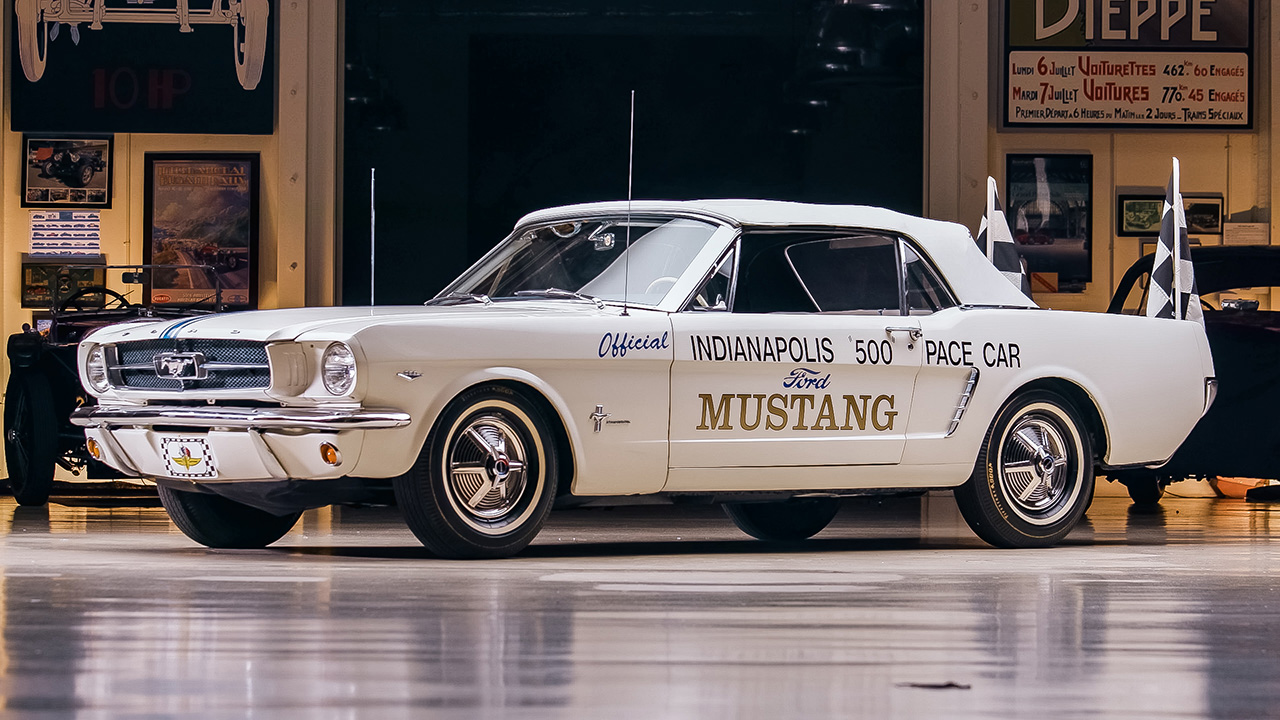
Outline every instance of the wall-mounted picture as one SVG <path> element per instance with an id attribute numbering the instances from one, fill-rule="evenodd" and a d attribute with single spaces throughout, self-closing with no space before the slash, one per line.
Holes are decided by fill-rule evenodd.
<path id="1" fill-rule="evenodd" d="M 144 156 L 145 172 L 144 212 L 145 219 L 144 262 L 151 264 L 185 266 L 155 270 L 144 290 L 144 300 L 159 305 L 215 305 L 220 290 L 222 304 L 235 308 L 256 307 L 259 206 L 259 154 L 148 153 Z"/>
<path id="2" fill-rule="evenodd" d="M 1219 196 L 1191 196 L 1183 193 L 1183 205 L 1188 228 L 1188 233 L 1192 235 L 1221 235 L 1223 231 L 1223 198 Z"/>
<path id="3" fill-rule="evenodd" d="M 113 138 L 109 135 L 91 136 L 55 136 L 23 135 L 21 207 L 34 208 L 111 208 Z"/>
<path id="4" fill-rule="evenodd" d="M 1117 234 L 1121 236 L 1139 237 L 1158 236 L 1162 220 L 1164 201 L 1164 195 L 1118 195 Z M 1194 196 L 1183 194 L 1183 204 L 1189 235 L 1220 235 L 1223 231 L 1222 222 L 1223 200 L 1222 196 Z"/>
<path id="5" fill-rule="evenodd" d="M 1008 154 L 1006 158 L 1006 216 L 1019 251 L 1032 273 L 1057 273 L 1059 292 L 1081 292 L 1091 279 L 1092 263 L 1091 223 L 1092 217 L 1092 156 L 1084 154 Z"/>
<path id="6" fill-rule="evenodd" d="M 1117 210 L 1117 236 L 1158 236 L 1162 219 L 1164 200 L 1163 196 L 1153 195 L 1119 195 Z"/>

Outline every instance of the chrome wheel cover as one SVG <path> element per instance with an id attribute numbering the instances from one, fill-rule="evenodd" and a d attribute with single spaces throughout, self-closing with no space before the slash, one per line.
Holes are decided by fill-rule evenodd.
<path id="1" fill-rule="evenodd" d="M 1080 465 L 1083 447 L 1074 424 L 1055 405 L 1035 404 L 1025 409 L 1007 428 L 1000 440 L 996 471 L 996 480 L 1012 511 L 1025 521 L 1039 525 L 1052 523 L 1071 510 L 1080 491 Z"/>
<path id="2" fill-rule="evenodd" d="M 540 460 L 541 447 L 527 424 L 521 429 L 522 413 L 514 417 L 491 406 L 463 416 L 452 428 L 443 460 L 444 489 L 449 502 L 462 520 L 476 530 L 486 534 L 500 534 L 522 521 L 532 510 L 541 481 Z"/>

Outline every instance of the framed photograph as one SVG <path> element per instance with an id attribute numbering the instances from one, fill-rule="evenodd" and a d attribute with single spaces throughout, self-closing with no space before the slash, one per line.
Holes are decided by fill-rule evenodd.
<path id="1" fill-rule="evenodd" d="M 1092 156 L 1085 154 L 1008 154 L 1006 158 L 1006 216 L 1019 251 L 1031 273 L 1057 273 L 1059 292 L 1083 292 L 1086 283 L 1092 281 Z"/>
<path id="2" fill-rule="evenodd" d="M 1183 193 L 1183 200 L 1184 211 L 1187 223 L 1189 235 L 1223 235 L 1223 198 L 1219 196 L 1198 196 L 1190 195 Z"/>
<path id="3" fill-rule="evenodd" d="M 31 135 L 23 134 L 21 206 L 29 208 L 111 208 L 111 200 L 113 161 L 113 137 L 109 135 L 78 136 L 74 135 Z"/>
<path id="4" fill-rule="evenodd" d="M 259 227 L 259 155 L 255 153 L 148 153 L 144 154 L 144 263 L 193 267 L 155 270 L 144 288 L 144 301 L 158 305 L 214 305 L 219 285 L 224 306 L 240 309 L 257 307 L 257 254 Z"/>
<path id="5" fill-rule="evenodd" d="M 1117 209 L 1117 236 L 1155 237 L 1159 235 L 1162 220 L 1164 195 L 1119 195 Z M 1221 235 L 1223 231 L 1223 197 L 1208 195 L 1200 196 L 1183 194 L 1183 204 L 1189 235 Z"/>
<path id="6" fill-rule="evenodd" d="M 1164 200 L 1163 195 L 1119 195 L 1117 199 L 1117 235 L 1132 237 L 1158 236 L 1162 219 Z"/>

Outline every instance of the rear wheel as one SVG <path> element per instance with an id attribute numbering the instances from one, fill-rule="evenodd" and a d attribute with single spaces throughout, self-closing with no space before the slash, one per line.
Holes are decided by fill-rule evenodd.
<path id="1" fill-rule="evenodd" d="M 1012 548 L 1045 547 L 1056 544 L 1070 532 L 1083 515 L 1092 499 L 1094 480 L 1091 440 L 1073 406 L 1061 395 L 1044 389 L 1020 393 L 1001 410 L 989 429 L 972 476 L 954 491 L 957 503 L 968 524 L 979 537 L 995 546 Z"/>
<path id="2" fill-rule="evenodd" d="M 1126 477 L 1120 480 L 1125 486 L 1132 501 L 1135 505 L 1144 506 L 1157 505 L 1165 492 L 1166 485 L 1159 476 L 1154 473 L 1143 473 L 1130 477 Z"/>
<path id="3" fill-rule="evenodd" d="M 6 464 L 11 488 L 16 501 L 22 505 L 44 505 L 48 500 L 52 487 L 58 448 L 59 427 L 55 412 L 53 395 L 47 378 L 38 371 L 15 371 L 10 376 L 6 391 L 4 407 L 4 425 Z"/>
<path id="4" fill-rule="evenodd" d="M 550 431 L 550 421 L 528 397 L 504 385 L 482 385 L 464 392 L 444 409 L 413 468 L 394 482 L 395 494 L 407 523 L 417 538 L 436 555 L 447 558 L 505 558 L 524 549 L 540 530 L 550 510 L 557 489 L 558 469 L 555 438 Z"/>
<path id="5" fill-rule="evenodd" d="M 177 527 L 192 540 L 212 548 L 263 548 L 279 540 L 295 525 L 302 513 L 298 512 L 280 516 L 215 495 L 177 490 L 159 484 L 157 490 L 162 504 Z"/>
<path id="6" fill-rule="evenodd" d="M 740 530 L 757 539 L 769 541 L 797 541 L 809 538 L 821 531 L 832 521 L 840 506 L 839 500 L 834 498 L 808 498 L 766 503 L 727 503 L 723 506 L 726 513 Z"/>

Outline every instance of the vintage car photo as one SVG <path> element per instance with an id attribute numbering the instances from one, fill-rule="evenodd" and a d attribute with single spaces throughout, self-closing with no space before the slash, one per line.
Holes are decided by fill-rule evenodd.
<path id="1" fill-rule="evenodd" d="M 210 547 L 261 547 L 280 539 L 307 508 L 393 495 L 413 533 L 439 557 L 509 557 L 532 541 L 554 505 L 631 503 L 637 496 L 721 504 L 744 532 L 761 539 L 800 540 L 817 533 L 832 519 L 841 496 L 953 489 L 963 515 L 980 538 L 1001 547 L 1041 547 L 1057 543 L 1077 524 L 1092 498 L 1096 470 L 1156 467 L 1169 458 L 1212 402 L 1215 372 L 1202 327 L 1197 322 L 1040 309 L 992 266 L 963 226 L 867 207 L 719 200 L 588 204 L 544 210 L 524 217 L 506 239 L 424 306 L 299 308 L 125 324 L 96 330 L 79 345 L 80 376 L 98 403 L 74 411 L 91 455 L 123 472 L 156 479 L 162 502 L 179 529 Z"/>
<path id="2" fill-rule="evenodd" d="M 1137 503 L 1157 503 L 1169 483 L 1190 478 L 1229 477 L 1275 479 L 1280 473 L 1280 446 L 1275 441 L 1271 415 L 1280 404 L 1280 334 L 1280 315 L 1270 305 L 1280 285 L 1280 246 L 1192 246 L 1191 256 L 1201 297 L 1206 332 L 1218 380 L 1217 400 L 1168 463 L 1157 470 L 1120 472 L 1114 477 L 1128 487 L 1131 498 Z M 1122 314 L 1140 314 L 1145 304 L 1154 255 L 1146 255 L 1133 264 L 1121 279 L 1107 312 Z"/>

